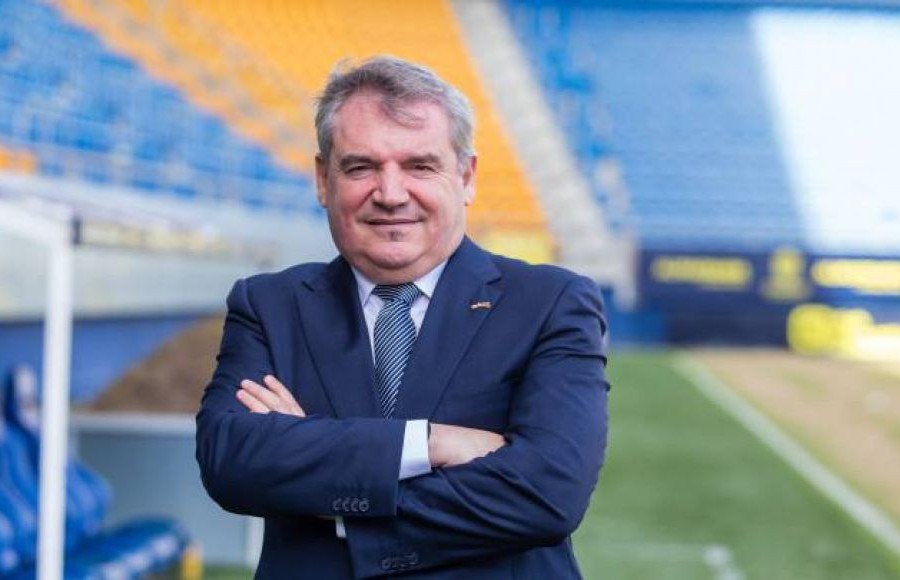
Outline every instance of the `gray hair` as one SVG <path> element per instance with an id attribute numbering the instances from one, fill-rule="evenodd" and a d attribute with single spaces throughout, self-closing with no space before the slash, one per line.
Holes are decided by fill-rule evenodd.
<path id="1" fill-rule="evenodd" d="M 440 106 L 446 113 L 449 121 L 451 145 L 462 168 L 475 154 L 473 143 L 474 114 L 467 98 L 457 89 L 443 80 L 428 68 L 392 56 L 382 55 L 363 60 L 356 68 L 346 60 L 339 62 L 330 74 L 326 87 L 316 103 L 315 123 L 320 157 L 328 161 L 333 145 L 333 134 L 336 114 L 343 104 L 351 97 L 361 92 L 371 91 L 382 96 L 381 107 L 385 114 L 395 122 L 405 125 L 413 125 L 422 120 L 408 111 L 407 105 L 415 102 L 426 101 Z"/>

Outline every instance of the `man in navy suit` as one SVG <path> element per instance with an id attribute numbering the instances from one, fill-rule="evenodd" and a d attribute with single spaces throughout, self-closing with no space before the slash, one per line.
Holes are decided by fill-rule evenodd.
<path id="1" fill-rule="evenodd" d="M 605 323 L 598 291 L 591 280 L 552 266 L 534 266 L 485 252 L 465 237 L 466 207 L 473 201 L 476 164 L 472 143 L 472 111 L 464 96 L 424 67 L 390 57 L 378 57 L 333 73 L 319 102 L 316 117 L 319 151 L 316 161 L 318 195 L 340 255 L 329 264 L 307 264 L 238 281 L 231 292 L 218 364 L 197 418 L 197 457 L 208 493 L 227 511 L 265 517 L 265 539 L 256 578 L 365 578 L 399 574 L 412 578 L 580 578 L 569 538 L 585 513 L 603 461 L 606 437 Z"/>

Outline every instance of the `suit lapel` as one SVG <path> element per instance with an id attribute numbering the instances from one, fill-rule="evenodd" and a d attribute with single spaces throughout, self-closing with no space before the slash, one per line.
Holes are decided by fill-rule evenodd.
<path id="1" fill-rule="evenodd" d="M 451 256 L 432 297 L 403 378 L 394 415 L 398 418 L 430 418 L 453 373 L 478 330 L 502 295 L 498 284 L 489 284 L 501 277 L 488 254 L 465 238 L 459 249 Z"/>
<path id="2" fill-rule="evenodd" d="M 374 388 L 372 355 L 366 327 L 358 297 L 356 283 L 350 268 L 344 259 L 339 257 L 333 261 L 317 276 L 297 286 L 295 293 L 304 342 L 309 349 L 314 364 L 336 416 L 340 418 L 355 417 L 376 417 L 381 415 Z"/>

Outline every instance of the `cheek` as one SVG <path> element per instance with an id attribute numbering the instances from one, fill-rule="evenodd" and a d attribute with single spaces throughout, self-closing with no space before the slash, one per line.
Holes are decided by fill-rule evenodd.
<path id="1" fill-rule="evenodd" d="M 329 224 L 332 234 L 339 246 L 343 246 L 356 243 L 362 233 L 356 218 L 357 211 L 353 205 L 347 202 L 346 198 L 336 196 L 331 198 L 327 207 L 327 211 Z"/>
<path id="2" fill-rule="evenodd" d="M 456 226 L 465 221 L 466 204 L 464 199 L 458 192 L 454 192 L 451 200 L 444 204 L 442 208 L 443 221 L 446 226 Z"/>
<path id="3" fill-rule="evenodd" d="M 329 209 L 332 214 L 343 222 L 349 223 L 355 220 L 357 216 L 364 208 L 367 196 L 361 191 L 356 191 L 352 188 L 347 187 L 343 187 L 330 197 Z"/>

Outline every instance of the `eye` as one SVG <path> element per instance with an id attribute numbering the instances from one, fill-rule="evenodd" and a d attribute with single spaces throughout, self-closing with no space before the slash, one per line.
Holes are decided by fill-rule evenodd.
<path id="1" fill-rule="evenodd" d="M 370 173 L 372 169 L 372 166 L 367 164 L 354 164 L 343 168 L 343 173 L 349 177 L 353 178 L 357 178 L 364 177 Z"/>
<path id="2" fill-rule="evenodd" d="M 419 177 L 426 177 L 434 174 L 437 172 L 437 168 L 435 165 L 427 163 L 415 163 L 410 166 L 409 170 L 412 175 Z"/>

